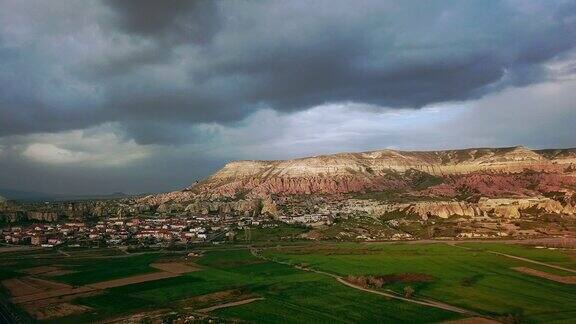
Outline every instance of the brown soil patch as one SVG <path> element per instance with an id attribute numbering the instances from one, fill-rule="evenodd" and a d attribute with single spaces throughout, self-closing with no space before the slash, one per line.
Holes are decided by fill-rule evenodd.
<path id="1" fill-rule="evenodd" d="M 194 297 L 188 300 L 193 300 L 199 302 L 207 302 L 216 301 L 240 295 L 242 294 L 242 292 L 238 290 L 227 290 L 223 291 L 220 291 L 208 294 L 197 296 Z"/>
<path id="2" fill-rule="evenodd" d="M 453 321 L 443 322 L 446 324 L 499 324 L 500 322 L 493 320 L 481 317 L 470 317 L 472 318 L 467 318 Z"/>
<path id="3" fill-rule="evenodd" d="M 254 302 L 255 301 L 262 300 L 265 298 L 259 297 L 255 298 L 254 298 L 237 301 L 227 303 L 213 306 L 197 310 L 199 312 L 204 313 L 219 309 L 243 305 Z"/>
<path id="4" fill-rule="evenodd" d="M 70 270 L 57 270 L 53 271 L 50 271 L 42 274 L 42 276 L 53 277 L 60 276 L 68 274 L 77 272 L 78 271 Z"/>
<path id="5" fill-rule="evenodd" d="M 59 268 L 51 266 L 38 266 L 40 267 L 36 267 L 25 269 L 22 271 L 24 272 L 31 275 L 37 275 L 59 270 Z"/>
<path id="6" fill-rule="evenodd" d="M 57 304 L 53 304 L 42 307 L 37 307 L 27 310 L 32 316 L 38 320 L 44 320 L 66 316 L 81 313 L 92 310 L 92 308 L 86 306 L 76 305 L 68 303 L 59 303 Z"/>
<path id="7" fill-rule="evenodd" d="M 10 292 L 12 296 L 17 297 L 31 295 L 45 292 L 55 290 L 66 289 L 71 288 L 71 286 L 61 283 L 54 282 L 36 278 L 32 277 L 23 277 L 19 278 L 8 279 L 1 282 Z"/>
<path id="8" fill-rule="evenodd" d="M 154 263 L 150 264 L 151 267 L 167 272 L 177 274 L 181 274 L 200 270 L 200 267 L 176 262 L 168 262 L 164 263 Z"/>
<path id="9" fill-rule="evenodd" d="M 1 282 L 3 286 L 7 288 L 12 296 L 20 296 L 32 294 L 42 292 L 42 290 L 30 284 L 23 281 L 23 280 L 16 278 L 8 279 Z"/>
<path id="10" fill-rule="evenodd" d="M 48 291 L 32 294 L 22 296 L 18 296 L 11 298 L 12 303 L 17 304 L 25 303 L 45 299 L 77 294 L 89 292 L 95 290 L 91 287 L 83 286 L 85 287 L 73 288 L 67 288 L 55 290 Z"/>
<path id="11" fill-rule="evenodd" d="M 84 293 L 74 294 L 42 299 L 30 301 L 28 302 L 19 304 L 19 307 L 23 309 L 34 318 L 41 320 L 49 319 L 83 312 L 89 309 L 89 308 L 85 306 L 71 305 L 69 302 L 79 297 L 84 297 L 93 296 L 101 293 L 101 291 L 94 291 L 96 290 Z"/>
<path id="12" fill-rule="evenodd" d="M 46 291 L 53 290 L 57 290 L 62 289 L 73 288 L 70 285 L 58 282 L 51 281 L 43 279 L 32 277 L 26 277 L 22 279 L 40 289 Z"/>
<path id="13" fill-rule="evenodd" d="M 515 267 L 514 270 L 527 274 L 543 278 L 557 282 L 565 284 L 576 284 L 576 276 L 563 276 L 552 274 L 545 272 L 529 268 L 523 267 Z"/>
<path id="14" fill-rule="evenodd" d="M 145 282 L 163 279 L 174 277 L 178 276 L 178 274 L 167 272 L 157 272 L 153 273 L 133 276 L 125 278 L 118 279 L 100 282 L 91 284 L 87 286 L 97 289 L 103 289 L 116 287 Z"/>
<path id="15" fill-rule="evenodd" d="M 0 247 L 0 253 L 10 252 L 14 252 L 30 250 L 38 250 L 42 249 L 42 247 L 30 246 L 11 246 L 7 247 Z"/>
<path id="16" fill-rule="evenodd" d="M 128 323 L 143 323 L 145 319 L 150 320 L 154 323 L 162 323 L 161 317 L 166 314 L 173 311 L 169 309 L 159 309 L 153 311 L 143 312 L 120 317 L 116 318 L 106 319 L 98 323 L 104 324 L 117 323 L 125 324 Z"/>
<path id="17" fill-rule="evenodd" d="M 28 310 L 34 310 L 35 308 L 46 307 L 46 306 L 65 302 L 69 302 L 79 297 L 88 297 L 97 295 L 103 292 L 99 290 L 93 290 L 82 293 L 73 294 L 67 295 L 62 295 L 54 297 L 36 300 L 18 304 L 21 308 Z"/>
<path id="18" fill-rule="evenodd" d="M 252 296 L 248 296 L 244 295 L 242 291 L 235 289 L 237 290 L 229 290 L 219 291 L 212 293 L 196 296 L 182 300 L 179 304 L 183 307 L 187 306 L 192 308 L 216 302 L 221 302 L 230 299 L 235 298 L 237 299 L 241 297 L 245 299 L 249 297 L 254 297 Z"/>

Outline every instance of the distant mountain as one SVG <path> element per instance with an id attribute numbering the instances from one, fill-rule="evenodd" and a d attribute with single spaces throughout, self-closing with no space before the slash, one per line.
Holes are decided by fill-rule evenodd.
<path id="1" fill-rule="evenodd" d="M 52 201 L 75 200 L 89 200 L 112 199 L 117 199 L 124 198 L 132 196 L 121 192 L 117 192 L 109 194 L 78 195 L 53 194 L 33 191 L 28 191 L 0 188 L 0 196 L 1 196 L 8 200 L 27 201 Z"/>
<path id="2" fill-rule="evenodd" d="M 7 200 L 30 201 L 52 200 L 56 200 L 57 195 L 40 192 L 32 191 L 14 190 L 12 189 L 0 188 L 0 196 L 2 196 Z"/>
<path id="3" fill-rule="evenodd" d="M 71 195 L 63 196 L 56 200 L 97 200 L 116 199 L 127 198 L 133 196 L 122 192 L 116 192 L 114 193 L 107 194 L 103 194 L 97 195 L 99 194 L 89 195 Z"/>

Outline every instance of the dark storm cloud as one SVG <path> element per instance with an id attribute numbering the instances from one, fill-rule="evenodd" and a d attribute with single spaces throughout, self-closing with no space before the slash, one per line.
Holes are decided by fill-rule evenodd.
<path id="1" fill-rule="evenodd" d="M 219 19 L 215 1 L 191 0 L 174 0 L 168 1 L 146 0 L 125 0 L 121 1 L 105 0 L 105 4 L 113 8 L 115 14 L 113 22 L 118 28 L 127 33 L 154 38 L 163 43 L 168 41 L 175 42 L 197 42 L 202 43 L 210 40 L 219 26 Z"/>
<path id="2" fill-rule="evenodd" d="M 152 0 L 92 1 L 83 3 L 85 11 L 69 1 L 37 2 L 33 11 L 18 1 L 0 1 L 4 13 L 0 18 L 0 135 L 51 132 L 84 128 L 106 122 L 118 122 L 129 137 L 142 144 L 195 141 L 188 129 L 199 123 L 234 124 L 263 107 L 286 113 L 300 111 L 320 104 L 334 102 L 359 102 L 390 108 L 419 108 L 436 103 L 475 99 L 508 87 L 536 83 L 549 77 L 544 65 L 576 47 L 576 1 L 250 1 L 156 1 Z"/>

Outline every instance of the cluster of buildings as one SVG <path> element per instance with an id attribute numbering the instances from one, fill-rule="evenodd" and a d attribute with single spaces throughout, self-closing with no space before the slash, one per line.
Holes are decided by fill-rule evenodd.
<path id="1" fill-rule="evenodd" d="M 65 243 L 69 246 L 121 245 L 165 243 L 181 244 L 196 243 L 229 239 L 234 237 L 234 231 L 249 226 L 270 226 L 267 221 L 250 217 L 237 218 L 215 215 L 191 217 L 163 217 L 133 218 L 111 217 L 91 223 L 83 222 L 43 223 L 24 226 L 8 226 L 0 230 L 0 241 L 10 244 L 32 245 L 47 247 L 54 247 Z"/>
<path id="2" fill-rule="evenodd" d="M 332 225 L 334 221 L 334 217 L 327 213 L 322 214 L 318 213 L 312 213 L 290 217 L 286 216 L 279 216 L 279 220 L 285 223 L 290 224 L 299 224 L 306 225 L 311 227 L 315 227 L 325 225 Z"/>

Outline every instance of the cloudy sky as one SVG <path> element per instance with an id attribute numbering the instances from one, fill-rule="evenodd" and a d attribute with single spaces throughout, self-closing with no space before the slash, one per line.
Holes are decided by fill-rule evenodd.
<path id="1" fill-rule="evenodd" d="M 184 187 L 235 159 L 280 159 L 328 153 L 391 148 L 416 150 L 523 145 L 534 148 L 576 147 L 576 0 L 364 1 L 292 1 L 0 0 L 0 188 L 76 194 L 165 191 Z"/>

